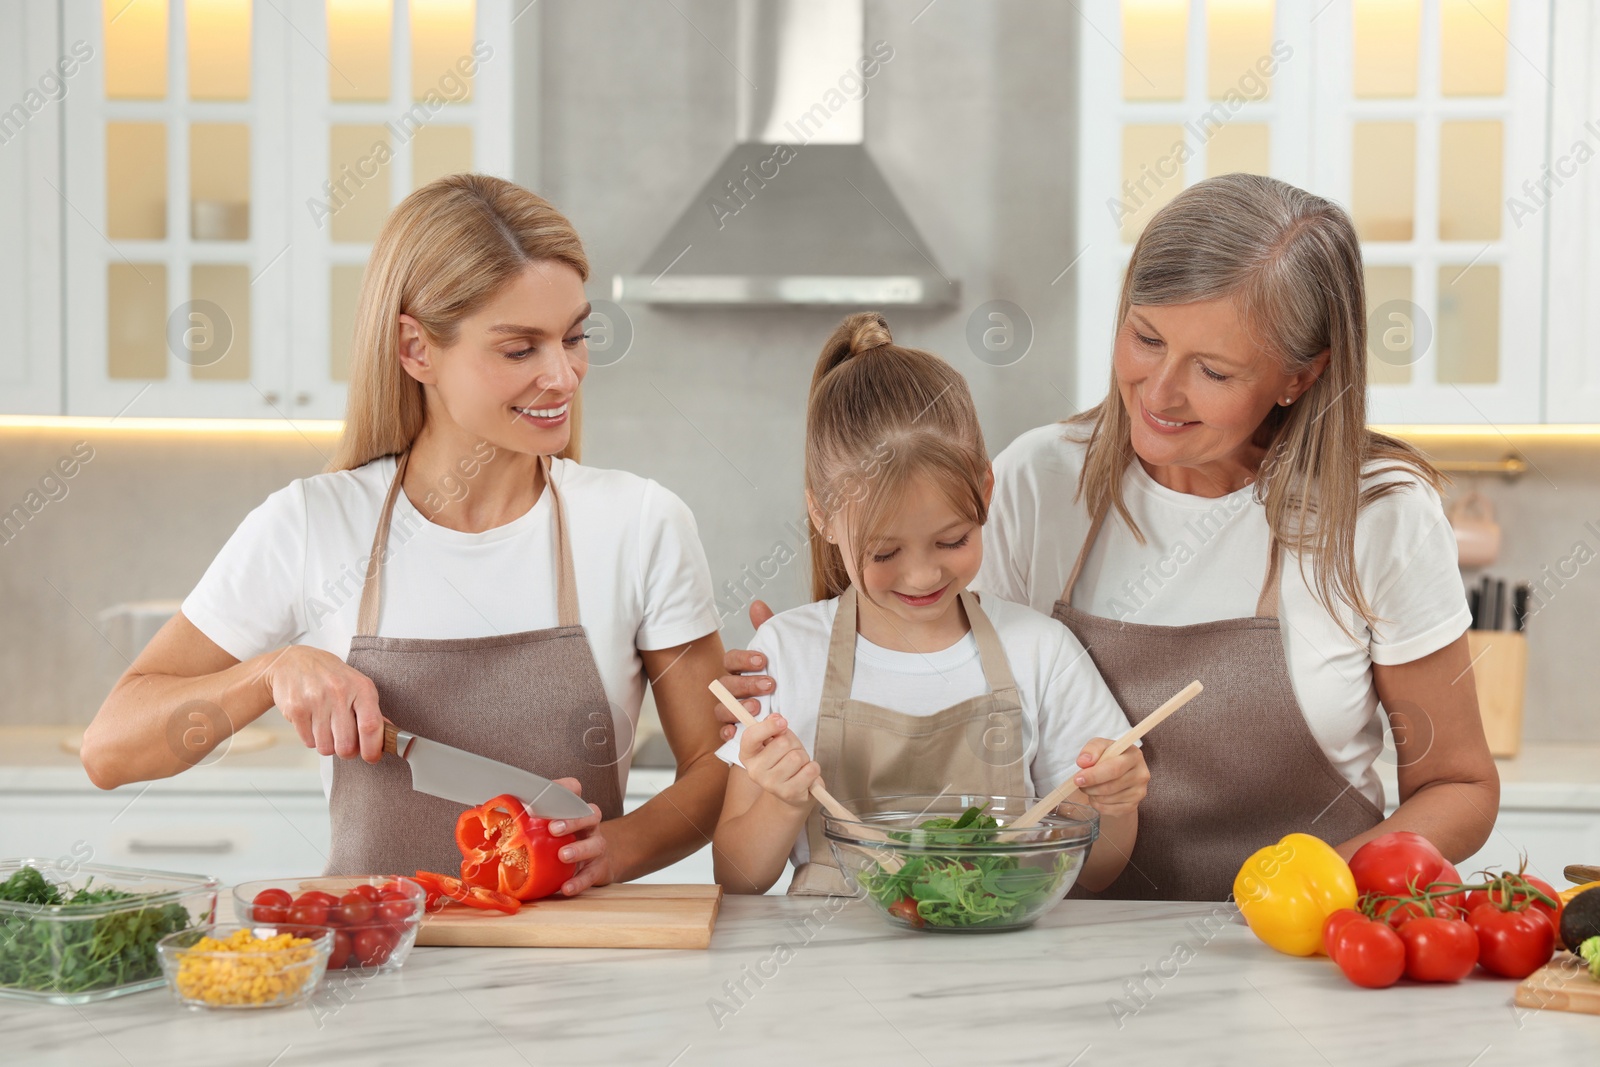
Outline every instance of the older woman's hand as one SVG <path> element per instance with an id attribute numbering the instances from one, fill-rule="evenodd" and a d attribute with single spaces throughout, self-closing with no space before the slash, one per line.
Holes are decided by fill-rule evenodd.
<path id="1" fill-rule="evenodd" d="M 768 695 L 774 691 L 774 680 L 768 675 L 749 673 L 764 670 L 768 667 L 765 657 L 758 653 L 740 649 L 729 649 L 724 656 L 724 668 L 728 673 L 719 679 L 732 695 L 739 698 L 751 715 L 759 714 L 760 706 L 752 698 Z M 711 698 L 714 713 L 721 724 L 720 733 L 721 740 L 727 741 L 735 735 L 735 718 L 720 702 Z M 753 627 L 758 628 L 775 614 L 763 601 L 755 600 L 749 605 L 749 616 Z"/>

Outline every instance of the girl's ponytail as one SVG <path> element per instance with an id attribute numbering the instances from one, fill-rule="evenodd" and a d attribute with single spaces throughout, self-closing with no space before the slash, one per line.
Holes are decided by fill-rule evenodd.
<path id="1" fill-rule="evenodd" d="M 811 385 L 811 393 L 814 397 L 824 377 L 838 365 L 869 350 L 892 345 L 892 336 L 886 321 L 879 312 L 859 312 L 847 316 L 834 331 L 825 344 L 815 369 Z"/>

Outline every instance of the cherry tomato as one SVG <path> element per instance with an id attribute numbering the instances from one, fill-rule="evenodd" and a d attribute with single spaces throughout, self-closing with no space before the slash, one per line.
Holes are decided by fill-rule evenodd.
<path id="1" fill-rule="evenodd" d="M 346 892 L 347 897 L 350 893 L 358 894 L 370 902 L 377 903 L 381 898 L 381 891 L 379 887 L 369 884 L 359 884 L 352 887 Z"/>
<path id="2" fill-rule="evenodd" d="M 1413 919 L 1427 916 L 1429 912 L 1426 904 L 1415 901 L 1396 902 L 1386 901 L 1379 904 L 1377 908 L 1378 918 L 1397 930 Z M 1456 898 L 1455 897 L 1439 898 L 1432 901 L 1433 916 L 1443 919 L 1459 920 L 1464 918 L 1464 912 L 1450 902 Z"/>
<path id="3" fill-rule="evenodd" d="M 916 901 L 908 896 L 902 898 L 888 907 L 888 914 L 892 917 L 897 918 L 911 925 L 919 928 L 925 926 L 925 921 L 918 911 Z"/>
<path id="4" fill-rule="evenodd" d="M 353 956 L 362 967 L 373 967 L 382 965 L 389 957 L 393 944 L 386 932 L 377 928 L 366 928 L 356 932 L 353 939 Z"/>
<path id="5" fill-rule="evenodd" d="M 378 906 L 378 917 L 384 922 L 393 926 L 406 926 L 415 914 L 415 907 L 410 900 L 391 899 L 382 901 Z"/>
<path id="6" fill-rule="evenodd" d="M 287 891 L 280 888 L 268 888 L 260 891 L 255 897 L 252 903 L 252 914 L 255 922 L 278 924 L 286 921 L 293 899 Z"/>
<path id="7" fill-rule="evenodd" d="M 345 968 L 352 952 L 352 939 L 350 934 L 343 930 L 334 930 L 334 938 L 327 967 L 329 970 Z"/>
<path id="8" fill-rule="evenodd" d="M 1469 914 L 1469 923 L 1477 935 L 1479 946 L 1478 962 L 1491 973 L 1521 980 L 1552 959 L 1555 945 L 1555 931 L 1545 913 L 1532 909 L 1504 911 L 1486 899 Z"/>
<path id="9" fill-rule="evenodd" d="M 395 888 L 385 887 L 380 890 L 379 897 L 380 902 L 385 901 L 406 901 L 410 899 L 410 895 L 401 888 Z"/>
<path id="10" fill-rule="evenodd" d="M 336 910 L 329 913 L 337 916 L 337 921 L 346 926 L 362 926 L 371 922 L 375 911 L 374 903 L 362 894 L 352 891 L 341 898 Z"/>
<path id="11" fill-rule="evenodd" d="M 1463 921 L 1424 916 L 1407 921 L 1397 932 L 1405 947 L 1405 975 L 1415 980 L 1437 982 L 1457 982 L 1471 972 L 1478 959 L 1478 937 L 1472 926 Z"/>
<path id="12" fill-rule="evenodd" d="M 297 903 L 289 909 L 286 920 L 290 924 L 297 926 L 320 926 L 328 924 L 329 912 L 325 906 L 317 902 L 311 903 Z"/>
<path id="13" fill-rule="evenodd" d="M 1324 942 L 1329 956 L 1352 983 L 1365 988 L 1387 988 L 1397 982 L 1406 969 L 1406 943 L 1386 922 L 1370 920 L 1354 909 L 1343 909 L 1330 915 L 1324 925 Z"/>

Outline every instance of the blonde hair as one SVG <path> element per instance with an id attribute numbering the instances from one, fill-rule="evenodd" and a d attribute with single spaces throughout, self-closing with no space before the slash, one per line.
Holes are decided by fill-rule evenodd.
<path id="1" fill-rule="evenodd" d="M 988 517 L 984 491 L 989 462 L 974 404 L 963 376 L 929 352 L 894 345 L 885 319 L 876 312 L 848 315 L 825 343 L 814 372 L 808 401 L 805 458 L 805 487 L 812 502 L 829 520 L 854 503 L 850 531 L 858 574 L 864 565 L 869 541 L 893 512 L 914 480 L 923 476 L 939 487 L 961 518 L 982 525 Z M 816 601 L 841 595 L 851 584 L 841 549 L 811 528 L 812 596 Z"/>
<path id="2" fill-rule="evenodd" d="M 1292 406 L 1275 406 L 1257 430 L 1256 443 L 1268 450 L 1256 479 L 1255 498 L 1264 505 L 1269 528 L 1280 544 L 1297 554 L 1303 575 L 1308 557 L 1314 562 L 1314 595 L 1348 632 L 1334 605 L 1343 602 L 1371 628 L 1378 620 L 1360 585 L 1355 564 L 1355 532 L 1360 509 L 1408 483 L 1380 480 L 1363 488 L 1364 469 L 1374 461 L 1386 464 L 1366 475 L 1411 474 L 1439 491 L 1444 479 L 1413 446 L 1366 428 L 1366 315 L 1361 249 L 1349 216 L 1335 203 L 1270 177 L 1236 172 L 1202 181 L 1182 191 L 1150 220 L 1134 248 L 1121 291 L 1115 329 L 1120 331 L 1132 305 L 1161 306 L 1231 297 L 1258 343 L 1291 373 L 1309 367 L 1324 349 L 1330 354 L 1326 370 Z M 1076 494 L 1095 515 L 1114 508 L 1141 544 L 1144 540 L 1123 499 L 1123 473 L 1134 458 L 1129 414 L 1122 402 L 1114 366 L 1109 394 L 1100 404 L 1067 422 L 1087 435 L 1087 451 Z"/>
<path id="3" fill-rule="evenodd" d="M 570 266 L 586 281 L 590 270 L 582 245 L 571 223 L 543 198 L 511 182 L 487 175 L 462 173 L 440 178 L 412 192 L 389 214 L 374 245 L 363 276 L 352 342 L 351 378 L 344 429 L 329 471 L 348 470 L 409 448 L 426 422 L 424 387 L 404 370 L 398 355 L 398 317 L 402 312 L 417 319 L 430 342 L 445 347 L 455 342 L 460 322 L 489 302 L 507 284 L 535 262 L 552 261 Z M 575 396 L 572 411 L 572 437 L 560 456 L 576 459 L 579 451 L 579 405 Z"/>

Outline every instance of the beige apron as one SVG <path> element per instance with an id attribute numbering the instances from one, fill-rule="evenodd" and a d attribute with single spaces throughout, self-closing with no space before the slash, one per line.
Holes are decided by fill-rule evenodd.
<path id="1" fill-rule="evenodd" d="M 840 597 L 832 630 L 813 753 L 829 790 L 849 807 L 854 799 L 905 794 L 957 793 L 1015 796 L 1025 795 L 1023 716 L 1015 682 L 995 629 L 971 592 L 960 593 L 989 691 L 926 716 L 907 714 L 851 699 L 857 635 L 857 595 L 853 586 Z M 815 807 L 805 825 L 811 860 L 796 871 L 788 892 L 806 895 L 848 895 L 851 891 L 823 834 L 822 812 Z"/>
<path id="2" fill-rule="evenodd" d="M 1291 832 L 1306 832 L 1336 845 L 1380 823 L 1384 812 L 1331 764 L 1310 730 L 1291 683 L 1278 621 L 1279 551 L 1275 540 L 1269 548 L 1269 562 L 1254 617 L 1178 626 L 1127 623 L 1090 615 L 1071 606 L 1074 587 L 1106 516 L 1096 516 L 1052 615 L 1068 626 L 1086 648 L 1130 722 L 1136 724 L 1192 679 L 1204 683 L 1204 693 L 1144 739 L 1142 750 L 1151 774 L 1147 796 L 1140 805 L 1137 841 L 1126 869 L 1108 888 L 1095 894 L 1075 885 L 1071 897 L 1224 901 L 1230 896 L 1235 875 L 1249 854 Z"/>
<path id="3" fill-rule="evenodd" d="M 558 627 L 483 638 L 431 639 L 376 636 L 381 612 L 383 566 L 392 513 L 407 465 L 408 453 L 401 456 L 378 522 L 348 663 L 375 682 L 381 712 L 401 729 L 551 778 L 576 777 L 582 784 L 582 796 L 610 820 L 623 813 L 612 713 L 579 615 L 573 558 L 561 499 L 547 457 L 540 460 L 550 497 L 557 557 Z M 462 805 L 412 790 L 410 769 L 397 756 L 385 755 L 377 765 L 358 759 L 335 759 L 331 795 L 332 849 L 327 874 L 409 874 L 419 869 L 455 873 L 462 859 L 453 834 Z M 487 580 L 527 581 L 527 576 L 485 576 Z"/>

